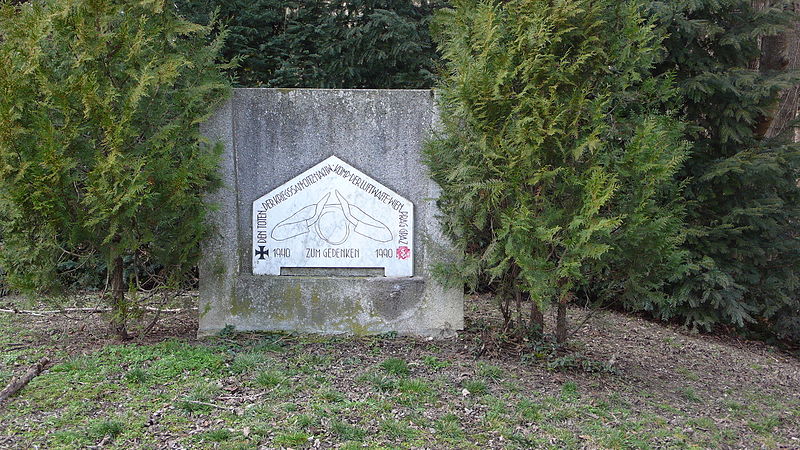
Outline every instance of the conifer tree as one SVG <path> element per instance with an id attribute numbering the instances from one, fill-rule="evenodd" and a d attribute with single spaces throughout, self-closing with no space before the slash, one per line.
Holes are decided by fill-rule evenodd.
<path id="1" fill-rule="evenodd" d="M 682 270 L 680 191 L 671 180 L 687 152 L 680 123 L 658 112 L 673 98 L 669 78 L 651 79 L 646 77 L 657 57 L 660 38 L 641 16 L 639 2 L 514 0 L 458 0 L 435 19 L 435 32 L 448 68 L 439 91 L 444 134 L 429 144 L 426 153 L 432 176 L 443 187 L 440 199 L 444 227 L 464 253 L 464 261 L 439 268 L 439 275 L 454 281 L 485 282 L 494 288 L 507 326 L 526 331 L 543 331 L 542 309 L 553 303 L 558 305 L 557 341 L 566 340 L 566 304 L 576 293 L 603 279 L 604 286 L 594 288 L 597 295 L 656 295 L 666 282 Z M 648 262 L 629 263 L 646 254 Z"/>
<path id="2" fill-rule="evenodd" d="M 140 287 L 131 266 L 156 263 L 160 269 L 151 280 L 158 286 L 174 287 L 195 263 L 199 242 L 207 231 L 202 193 L 216 186 L 219 147 L 201 146 L 198 125 L 224 97 L 229 88 L 216 61 L 222 40 L 208 41 L 209 28 L 181 20 L 171 3 L 161 0 L 56 0 L 31 2 L 21 6 L 0 4 L 0 130 L 0 214 L 4 238 L 0 261 L 10 283 L 21 290 L 57 293 L 64 287 L 66 274 L 58 270 L 59 261 L 76 258 L 79 266 L 99 258 L 106 263 L 109 291 L 105 297 L 113 309 L 113 327 L 120 337 L 128 337 L 127 318 L 136 311 L 135 290 Z"/>
<path id="3" fill-rule="evenodd" d="M 797 82 L 796 74 L 764 67 L 760 71 L 755 67 L 760 57 L 759 38 L 780 33 L 792 18 L 781 2 L 773 1 L 771 6 L 757 11 L 748 0 L 699 0 L 690 2 L 650 2 L 651 13 L 670 36 L 665 42 L 666 56 L 656 71 L 674 73 L 686 105 L 683 109 L 693 144 L 692 154 L 679 178 L 687 182 L 689 238 L 685 246 L 692 254 L 692 269 L 675 287 L 671 301 L 654 307 L 662 317 L 682 317 L 691 325 L 708 328 L 718 323 L 733 324 L 740 327 L 757 322 L 771 324 L 776 319 L 800 316 L 800 303 L 798 299 L 798 268 L 800 264 L 800 236 L 797 231 L 800 215 L 800 147 L 787 136 L 766 137 L 764 132 L 780 91 Z"/>

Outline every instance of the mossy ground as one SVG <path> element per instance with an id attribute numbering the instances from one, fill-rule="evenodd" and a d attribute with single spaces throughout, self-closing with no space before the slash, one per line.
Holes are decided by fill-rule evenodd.
<path id="1" fill-rule="evenodd" d="M 266 334 L 225 335 L 197 342 L 179 318 L 172 318 L 173 336 L 163 327 L 159 336 L 138 342 L 115 343 L 96 334 L 86 337 L 86 325 L 99 329 L 99 318 L 36 317 L 0 314 L 0 385 L 45 354 L 58 362 L 0 409 L 0 448 L 84 448 L 100 444 L 108 448 L 258 448 L 332 446 L 348 448 L 522 448 L 779 447 L 800 448 L 800 361 L 763 345 L 692 335 L 626 316 L 606 312 L 575 337 L 571 353 L 557 357 L 537 353 L 537 349 L 488 351 L 487 333 L 493 319 L 481 299 L 471 299 L 468 329 L 455 341 L 432 341 L 391 336 L 344 338 Z"/>

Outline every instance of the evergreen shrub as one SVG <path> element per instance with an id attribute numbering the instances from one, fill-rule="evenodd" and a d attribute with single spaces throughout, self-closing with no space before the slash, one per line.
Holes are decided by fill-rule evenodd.
<path id="1" fill-rule="evenodd" d="M 558 305 L 557 341 L 567 339 L 565 304 L 578 293 L 591 292 L 596 296 L 662 297 L 663 284 L 683 273 L 685 256 L 679 248 L 683 240 L 680 187 L 672 180 L 688 152 L 681 123 L 662 111 L 675 102 L 670 77 L 648 77 L 658 57 L 661 37 L 641 15 L 642 3 L 633 1 L 456 0 L 435 19 L 435 33 L 446 61 L 446 73 L 439 89 L 443 135 L 429 143 L 425 153 L 434 179 L 441 185 L 442 224 L 464 254 L 463 261 L 438 268 L 439 276 L 454 282 L 487 283 L 496 293 L 507 327 L 525 332 L 542 331 L 542 309 L 554 303 Z"/>
<path id="2" fill-rule="evenodd" d="M 137 311 L 138 290 L 143 287 L 176 287 L 191 270 L 198 256 L 199 242 L 208 231 L 202 194 L 220 184 L 216 172 L 220 147 L 201 144 L 198 126 L 230 90 L 218 60 L 223 34 L 210 41 L 211 28 L 182 20 L 172 3 L 162 0 L 45 0 L 18 5 L 3 3 L 0 7 L 0 122 L 0 209 L 4 242 L 0 252 L 0 262 L 11 286 L 28 292 L 63 293 L 80 266 L 102 260 L 107 268 L 108 302 L 112 306 L 115 331 L 122 337 L 127 337 L 126 319 Z M 125 271 L 126 261 L 140 269 L 149 267 L 158 268 L 143 281 L 140 270 Z M 73 261 L 75 266 L 64 270 L 63 261 Z"/>

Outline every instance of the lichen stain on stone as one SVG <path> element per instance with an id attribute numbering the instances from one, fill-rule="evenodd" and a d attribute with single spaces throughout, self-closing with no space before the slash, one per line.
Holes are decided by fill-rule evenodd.
<path id="1" fill-rule="evenodd" d="M 353 317 L 346 317 L 336 323 L 335 328 L 354 335 L 357 336 L 364 336 L 383 331 L 383 328 L 380 322 L 370 321 L 365 321 L 355 316 Z"/>
<path id="2" fill-rule="evenodd" d="M 217 254 L 214 260 L 212 271 L 211 271 L 214 276 L 223 277 L 227 271 L 225 263 L 221 255 Z"/>
<path id="3" fill-rule="evenodd" d="M 211 302 L 206 302 L 202 310 L 199 314 L 199 318 L 202 319 L 211 311 Z"/>
<path id="4" fill-rule="evenodd" d="M 349 327 L 349 332 L 356 336 L 363 336 L 371 334 L 375 332 L 369 324 L 364 324 L 360 323 L 356 320 L 353 320 L 348 323 Z"/>
<path id="5" fill-rule="evenodd" d="M 315 328 L 319 329 L 336 330 L 336 332 L 351 333 L 358 335 L 366 335 L 372 332 L 373 324 L 361 301 L 354 299 L 352 301 L 340 302 L 324 302 L 326 308 L 313 311 L 312 315 L 309 319 Z"/>
<path id="6" fill-rule="evenodd" d="M 272 308 L 269 312 L 272 318 L 279 321 L 293 321 L 300 317 L 304 317 L 307 313 L 307 309 L 302 300 L 303 291 L 300 283 L 286 285 L 283 295 L 278 297 L 277 301 L 271 303 Z"/>
<path id="7" fill-rule="evenodd" d="M 230 305 L 231 305 L 230 311 L 231 315 L 246 317 L 252 315 L 253 311 L 252 298 L 248 296 L 245 296 L 233 294 L 231 297 Z"/>
<path id="8" fill-rule="evenodd" d="M 310 319 L 313 324 L 323 325 L 325 321 L 326 313 L 322 307 L 322 302 L 318 291 L 314 290 L 311 294 L 310 301 Z"/>

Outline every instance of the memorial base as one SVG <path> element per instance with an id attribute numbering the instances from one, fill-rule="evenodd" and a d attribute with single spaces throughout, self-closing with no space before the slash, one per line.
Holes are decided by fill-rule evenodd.
<path id="1" fill-rule="evenodd" d="M 330 277 L 245 275 L 238 278 L 229 302 L 202 302 L 200 312 L 203 325 L 198 334 L 202 336 L 214 334 L 231 324 L 236 330 L 247 331 L 263 330 L 301 332 L 324 334 L 345 334 L 362 335 L 394 332 L 403 335 L 450 337 L 464 324 L 452 319 L 463 317 L 462 297 L 458 291 L 448 291 L 432 285 L 420 277 L 403 278 L 367 277 Z"/>

